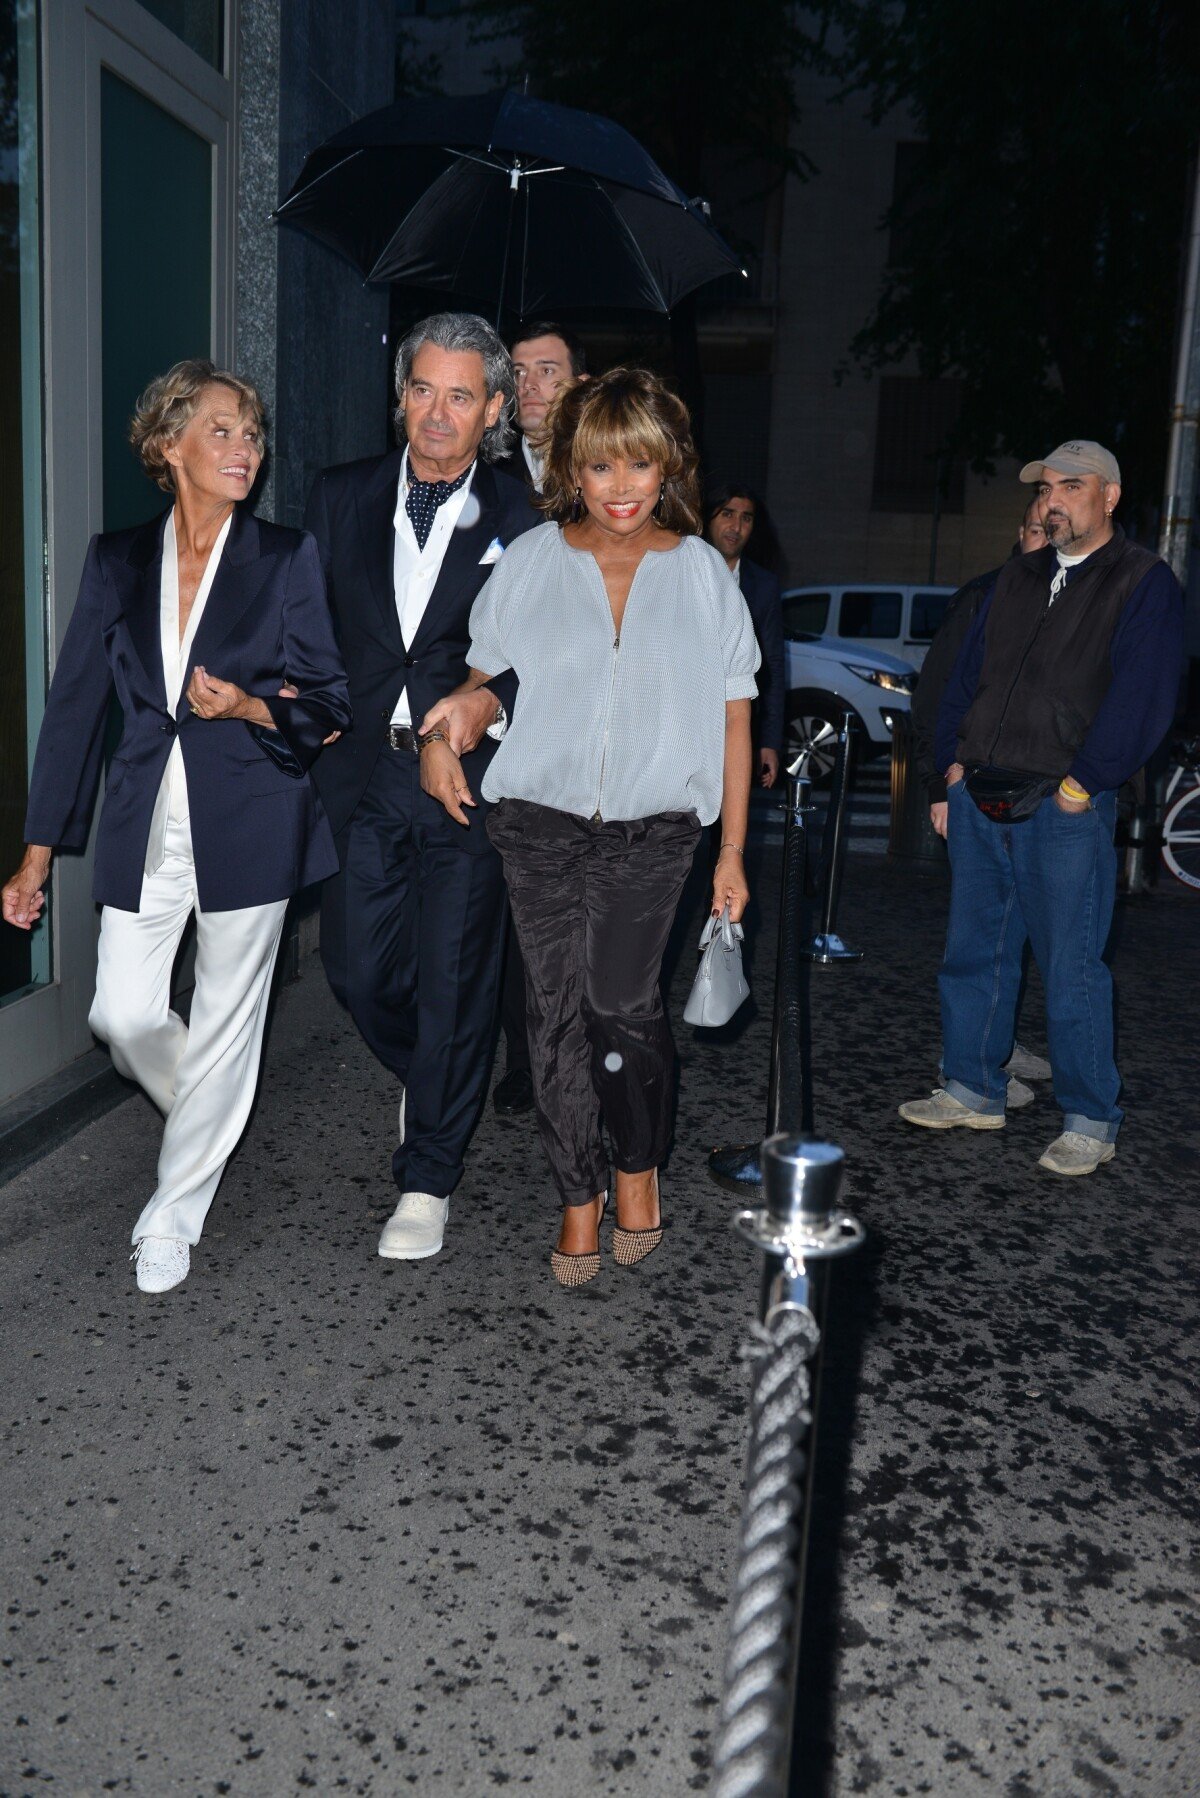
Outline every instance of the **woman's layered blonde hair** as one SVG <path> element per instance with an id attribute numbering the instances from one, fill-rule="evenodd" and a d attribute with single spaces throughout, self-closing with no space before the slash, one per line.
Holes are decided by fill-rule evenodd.
<path id="1" fill-rule="evenodd" d="M 563 390 L 554 403 L 534 444 L 546 459 L 539 505 L 548 517 L 561 524 L 582 516 L 578 471 L 592 462 L 642 458 L 660 466 L 664 488 L 654 515 L 663 527 L 683 535 L 698 534 L 703 528 L 697 457 L 686 406 L 657 375 L 646 369 L 618 367 L 592 380 L 581 380 Z"/>
<path id="2" fill-rule="evenodd" d="M 189 358 L 177 363 L 163 375 L 150 382 L 140 398 L 129 428 L 129 438 L 148 476 L 167 493 L 175 492 L 173 469 L 164 452 L 166 445 L 176 440 L 195 416 L 203 390 L 214 382 L 229 389 L 236 400 L 238 414 L 251 413 L 262 440 L 266 408 L 254 384 L 202 358 Z"/>

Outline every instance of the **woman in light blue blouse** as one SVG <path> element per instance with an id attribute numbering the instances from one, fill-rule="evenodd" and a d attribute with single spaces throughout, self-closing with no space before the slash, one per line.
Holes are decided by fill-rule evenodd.
<path id="1" fill-rule="evenodd" d="M 511 666 L 521 683 L 514 717 L 484 779 L 489 834 L 501 853 L 526 974 L 531 1067 L 541 1136 L 564 1207 L 552 1271 L 563 1286 L 582 1285 L 600 1270 L 599 1233 L 610 1177 L 599 1121 L 603 1113 L 616 1161 L 614 1259 L 632 1266 L 662 1241 L 657 1171 L 671 1137 L 673 1045 L 658 986 L 663 951 L 702 826 L 721 820 L 722 841 L 713 881 L 712 909 L 740 919 L 749 896 L 743 864 L 751 769 L 750 711 L 759 656 L 749 611 L 722 557 L 701 538 L 697 464 L 686 407 L 649 371 L 620 369 L 564 391 L 546 422 L 542 506 L 550 521 L 507 547 L 472 611 L 468 691 Z M 452 694 L 423 720 L 422 783 L 464 827 L 475 802 L 462 773 L 463 714 Z"/>

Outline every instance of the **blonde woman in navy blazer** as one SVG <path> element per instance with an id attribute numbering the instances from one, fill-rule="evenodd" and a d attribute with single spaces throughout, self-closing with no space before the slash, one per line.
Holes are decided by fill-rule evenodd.
<path id="1" fill-rule="evenodd" d="M 319 558 L 311 536 L 258 520 L 239 506 L 254 484 L 262 460 L 262 402 L 251 384 L 196 358 L 176 365 L 143 394 L 130 433 L 148 474 L 175 498 L 171 510 L 149 524 L 94 537 L 51 687 L 33 768 L 23 864 L 2 891 L 7 923 L 30 930 L 42 912 L 53 851 L 86 848 L 111 697 L 123 710 L 123 734 L 109 768 L 95 854 L 94 898 L 103 906 L 92 1029 L 109 1044 L 116 1068 L 139 1083 L 167 1117 L 156 1187 L 132 1230 L 139 1288 L 161 1293 L 183 1280 L 225 1163 L 243 1131 L 255 1092 L 271 978 L 289 897 L 337 870 L 332 834 L 307 772 L 326 738 L 350 727 L 348 689 L 328 610 Z M 194 911 L 197 929 L 195 986 L 188 1025 L 169 1009 L 171 970 L 184 928 Z"/>

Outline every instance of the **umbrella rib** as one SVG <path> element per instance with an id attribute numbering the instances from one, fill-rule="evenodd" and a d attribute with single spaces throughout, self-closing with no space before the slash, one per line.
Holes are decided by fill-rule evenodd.
<path id="1" fill-rule="evenodd" d="M 289 196 L 270 216 L 278 218 L 284 215 L 294 199 L 308 198 L 316 187 L 351 161 L 362 156 L 365 147 L 356 147 L 307 183 L 301 193 Z"/>
<path id="2" fill-rule="evenodd" d="M 669 315 L 671 310 L 660 285 L 650 268 L 643 253 L 640 245 L 626 221 L 609 197 L 609 204 L 620 229 L 644 271 L 658 299 L 663 311 Z"/>

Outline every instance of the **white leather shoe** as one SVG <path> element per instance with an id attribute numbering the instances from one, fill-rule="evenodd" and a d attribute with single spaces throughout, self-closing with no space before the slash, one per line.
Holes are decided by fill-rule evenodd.
<path id="1" fill-rule="evenodd" d="M 138 1289 L 145 1292 L 160 1293 L 170 1290 L 182 1282 L 189 1272 L 190 1252 L 188 1243 L 180 1239 L 146 1236 L 139 1240 L 131 1257 L 135 1264 Z"/>
<path id="2" fill-rule="evenodd" d="M 1115 1157 L 1115 1145 L 1077 1132 L 1066 1131 L 1051 1143 L 1039 1159 L 1038 1166 L 1061 1175 L 1074 1176 L 1088 1175 Z"/>
<path id="3" fill-rule="evenodd" d="M 421 1192 L 406 1192 L 403 1196 L 381 1234 L 378 1253 L 385 1258 L 418 1259 L 430 1257 L 441 1249 L 448 1216 L 449 1199 Z"/>

